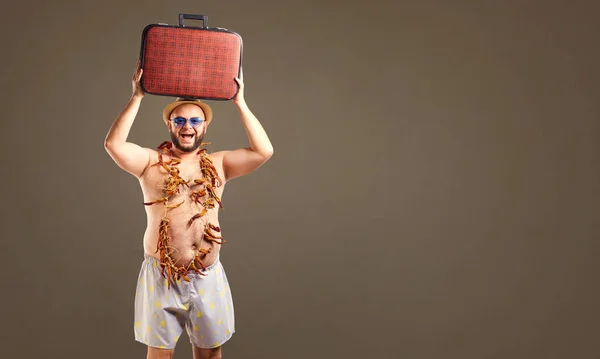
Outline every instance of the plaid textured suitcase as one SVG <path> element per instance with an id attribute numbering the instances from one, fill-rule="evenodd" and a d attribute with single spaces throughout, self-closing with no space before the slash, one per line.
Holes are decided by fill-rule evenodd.
<path id="1" fill-rule="evenodd" d="M 143 75 L 140 83 L 143 90 L 149 94 L 166 96 L 195 98 L 209 100 L 231 100 L 238 93 L 238 86 L 233 77 L 239 77 L 242 64 L 242 39 L 239 34 L 224 28 L 209 28 L 207 24 L 208 15 L 179 14 L 179 26 L 164 24 L 151 24 L 145 27 L 142 33 L 142 41 L 140 53 Z M 202 20 L 202 27 L 194 27 L 184 26 L 184 19 Z"/>

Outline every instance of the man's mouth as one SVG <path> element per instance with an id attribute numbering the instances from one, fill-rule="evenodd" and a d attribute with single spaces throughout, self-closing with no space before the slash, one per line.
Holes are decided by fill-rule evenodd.
<path id="1" fill-rule="evenodd" d="M 189 139 L 189 140 L 193 139 L 194 135 L 195 134 L 181 134 L 181 137 L 184 139 Z"/>

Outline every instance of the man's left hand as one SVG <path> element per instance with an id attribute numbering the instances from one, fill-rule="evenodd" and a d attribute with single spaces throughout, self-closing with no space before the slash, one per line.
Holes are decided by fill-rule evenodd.
<path id="1" fill-rule="evenodd" d="M 244 102 L 244 90 L 243 73 L 243 69 L 240 69 L 240 77 L 235 77 L 235 80 L 239 86 L 239 88 L 238 92 L 234 98 L 233 97 L 233 102 L 236 104 L 240 104 Z"/>

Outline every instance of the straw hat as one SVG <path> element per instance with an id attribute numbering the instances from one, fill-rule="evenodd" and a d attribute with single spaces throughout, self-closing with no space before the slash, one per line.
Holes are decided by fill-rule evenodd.
<path id="1" fill-rule="evenodd" d="M 197 99 L 189 98 L 183 98 L 179 97 L 176 101 L 169 104 L 164 108 L 163 113 L 163 119 L 166 123 L 170 121 L 170 116 L 174 109 L 179 106 L 185 104 L 193 104 L 199 106 L 203 110 L 205 117 L 205 122 L 209 125 L 212 119 L 213 115 L 211 107 L 205 103 Z"/>

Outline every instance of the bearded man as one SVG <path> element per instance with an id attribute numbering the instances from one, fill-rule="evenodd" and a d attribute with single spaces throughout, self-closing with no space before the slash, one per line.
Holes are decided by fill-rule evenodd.
<path id="1" fill-rule="evenodd" d="M 223 208 L 221 200 L 225 184 L 232 179 L 249 174 L 264 164 L 273 155 L 273 148 L 265 131 L 245 102 L 243 74 L 234 79 L 240 87 L 232 101 L 238 111 L 249 140 L 249 147 L 210 153 L 203 147 L 203 139 L 213 118 L 213 110 L 205 103 L 196 99 L 179 98 L 165 107 L 162 117 L 171 140 L 163 142 L 155 149 L 145 148 L 128 141 L 128 136 L 144 95 L 140 82 L 143 73 L 139 59 L 132 80 L 133 93 L 124 109 L 114 121 L 105 139 L 104 148 L 119 167 L 137 178 L 142 190 L 147 218 L 147 226 L 143 238 L 144 256 L 138 278 L 135 298 L 134 339 L 147 346 L 147 359 L 171 358 L 180 335 L 185 329 L 192 345 L 194 359 L 221 358 L 223 344 L 231 338 L 235 330 L 233 302 L 229 285 L 219 254 L 225 240 L 219 224 L 219 209 Z"/>

